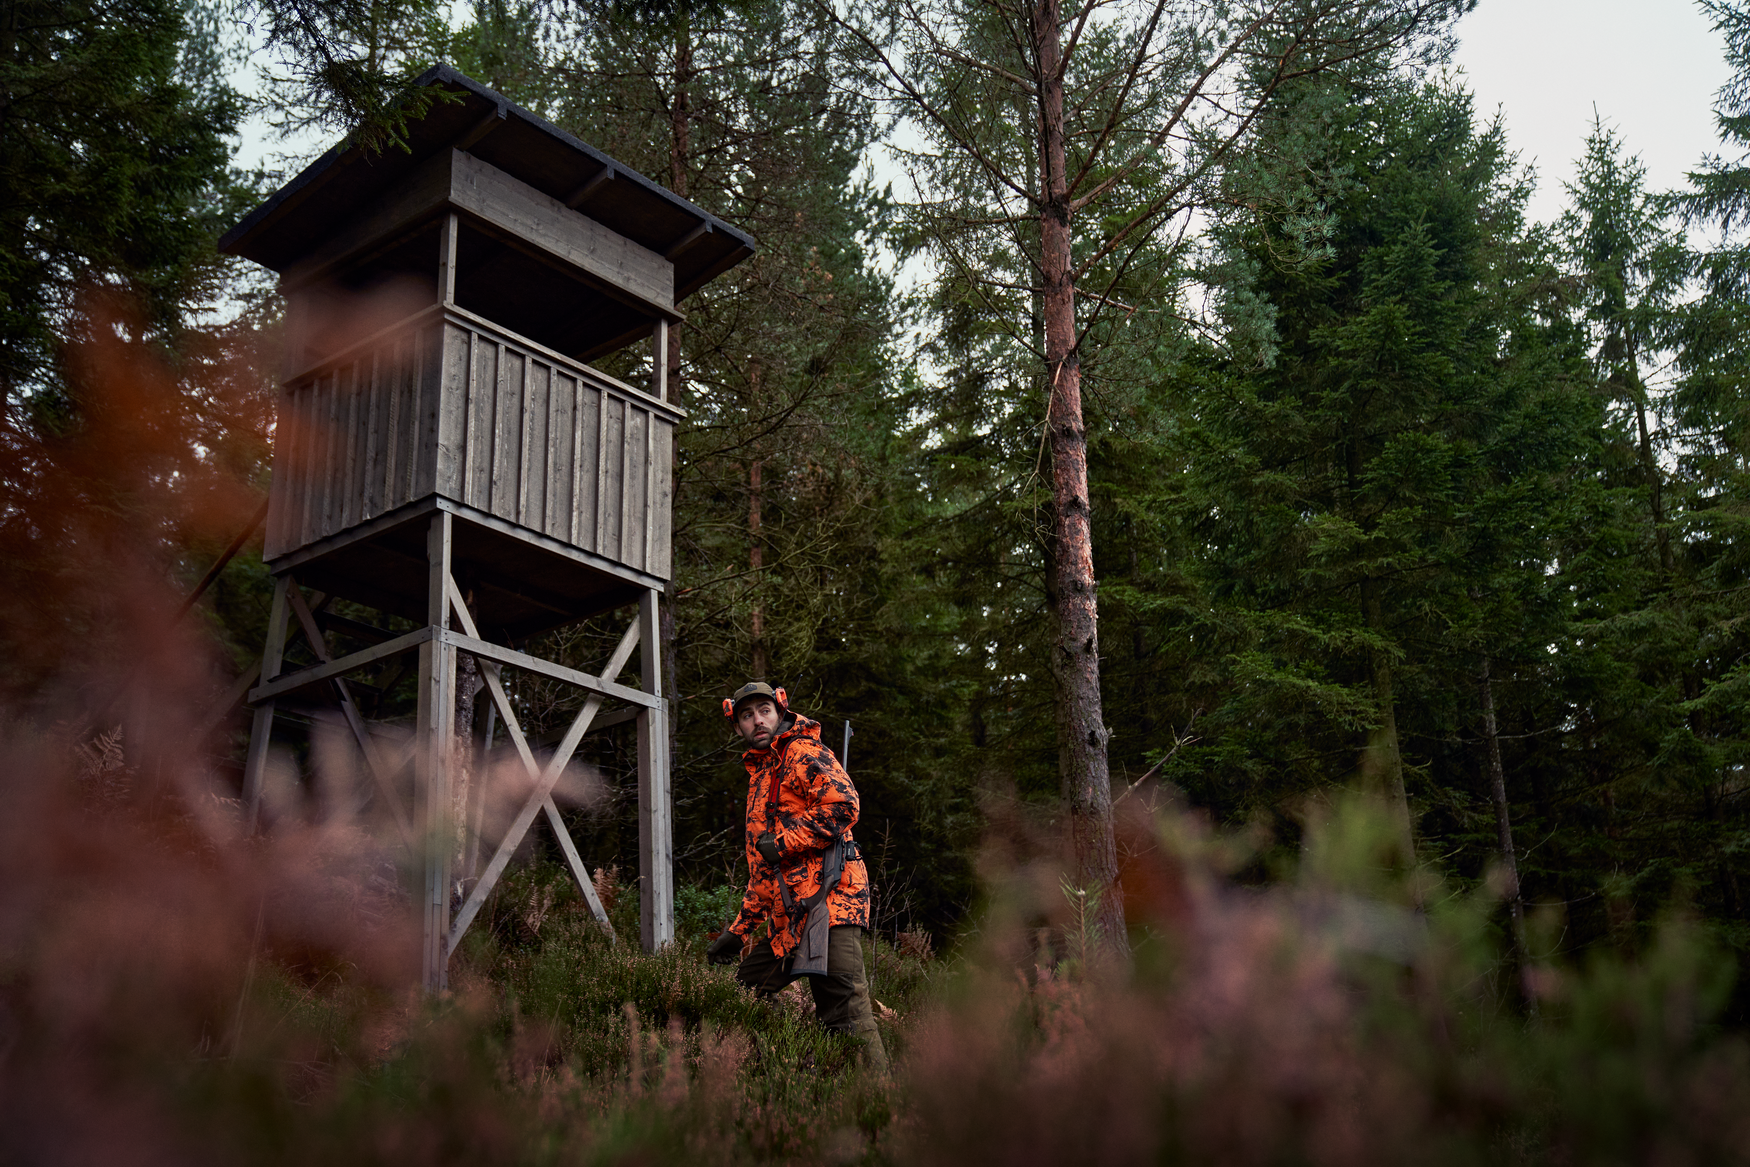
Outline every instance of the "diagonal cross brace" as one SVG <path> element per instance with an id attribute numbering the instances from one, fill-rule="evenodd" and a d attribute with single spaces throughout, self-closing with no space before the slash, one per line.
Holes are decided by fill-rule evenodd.
<path id="1" fill-rule="evenodd" d="M 385 770 L 344 679 L 336 676 L 332 681 L 338 693 L 343 715 L 363 753 L 369 770 L 392 814 L 406 844 L 412 850 L 414 843 L 414 833 L 411 823 L 394 790 L 389 774 Z M 288 579 L 287 596 L 307 642 L 322 663 L 328 663 L 331 658 L 325 640 L 295 579 Z"/>
<path id="2" fill-rule="evenodd" d="M 600 694 L 590 693 L 544 770 L 535 759 L 502 685 L 499 664 L 481 659 L 482 673 L 494 704 L 535 787 L 509 827 L 487 867 L 457 915 L 450 931 L 446 952 L 453 952 L 492 890 L 537 813 L 545 810 L 592 912 L 605 925 L 607 916 L 551 798 L 552 790 L 604 700 Z M 639 642 L 638 622 L 634 621 L 617 646 L 601 676 L 608 681 L 619 674 Z M 450 603 L 465 631 L 471 638 L 479 639 L 473 620 L 451 579 L 445 584 Z"/>

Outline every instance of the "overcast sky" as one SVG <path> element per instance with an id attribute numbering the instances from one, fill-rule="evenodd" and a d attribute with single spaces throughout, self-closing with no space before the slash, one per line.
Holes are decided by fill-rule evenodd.
<path id="1" fill-rule="evenodd" d="M 1692 0 L 1482 0 L 1477 9 L 1459 22 L 1456 60 L 1475 96 L 1479 121 L 1502 107 L 1510 142 L 1523 161 L 1536 163 L 1540 181 L 1529 210 L 1531 219 L 1552 220 L 1564 206 L 1562 182 L 1571 180 L 1596 110 L 1605 123 L 1615 127 L 1629 151 L 1642 156 L 1651 189 L 1673 188 L 1704 154 L 1717 148 L 1712 112 L 1715 93 L 1728 78 L 1722 42 Z"/>
<path id="2" fill-rule="evenodd" d="M 1529 209 L 1532 219 L 1552 220 L 1563 207 L 1562 181 L 1570 179 L 1596 110 L 1647 163 L 1649 186 L 1661 190 L 1681 183 L 1685 171 L 1716 145 L 1712 116 L 1713 96 L 1727 78 L 1721 42 L 1692 0 L 1485 0 L 1459 23 L 1456 62 L 1475 95 L 1479 120 L 1503 108 L 1511 144 L 1523 161 L 1536 163 L 1541 183 Z M 324 144 L 317 137 L 287 144 L 269 143 L 259 124 L 246 133 L 243 158 L 254 161 L 275 148 L 312 156 Z"/>

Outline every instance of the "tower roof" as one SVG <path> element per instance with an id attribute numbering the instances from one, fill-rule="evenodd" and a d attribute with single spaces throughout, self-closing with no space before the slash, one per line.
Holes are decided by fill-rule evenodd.
<path id="1" fill-rule="evenodd" d="M 441 100 L 406 127 L 405 149 L 393 145 L 377 153 L 343 141 L 326 152 L 220 238 L 220 249 L 282 272 L 441 151 L 459 148 L 673 263 L 676 301 L 753 255 L 751 237 L 447 65 L 437 65 L 414 82 L 418 86 L 442 86 L 460 100 Z"/>

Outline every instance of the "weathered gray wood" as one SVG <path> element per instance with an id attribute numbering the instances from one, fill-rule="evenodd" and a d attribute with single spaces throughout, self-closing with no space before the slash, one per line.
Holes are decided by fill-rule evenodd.
<path id="1" fill-rule="evenodd" d="M 342 470 L 341 451 L 345 436 L 343 406 L 340 382 L 341 369 L 332 370 L 323 380 L 324 392 L 322 415 L 323 432 L 322 445 L 327 473 L 322 484 L 323 507 L 320 515 L 324 530 L 344 528 L 342 503 L 339 497 L 344 490 L 335 490 L 335 474 Z"/>
<path id="2" fill-rule="evenodd" d="M 452 153 L 451 204 L 555 256 L 606 285 L 656 307 L 672 308 L 674 301 L 673 265 L 667 260 L 477 158 L 461 153 Z"/>
<path id="3" fill-rule="evenodd" d="M 361 377 L 361 362 L 351 362 L 338 380 L 344 396 L 344 430 L 341 436 L 342 446 L 345 452 L 340 477 L 343 493 L 340 505 L 340 522 L 343 527 L 351 526 L 362 518 L 362 474 L 363 451 L 361 445 L 363 437 L 360 421 Z"/>
<path id="4" fill-rule="evenodd" d="M 652 507 L 653 556 L 647 568 L 652 575 L 665 579 L 673 578 L 672 550 L 673 496 L 674 485 L 674 423 L 666 418 L 652 418 L 657 434 L 654 462 L 656 469 L 655 500 Z"/>
<path id="5" fill-rule="evenodd" d="M 270 743 L 275 704 L 272 698 L 258 699 L 252 695 L 255 706 L 250 743 L 246 759 L 242 794 L 246 812 L 246 830 L 253 835 L 257 825 L 264 776 Z M 262 676 L 271 678 L 280 669 L 288 620 L 287 577 L 281 576 L 276 580 L 260 668 Z"/>
<path id="6" fill-rule="evenodd" d="M 566 206 L 574 209 L 579 207 L 603 185 L 615 178 L 615 169 L 611 166 L 604 166 L 602 170 L 579 186 L 573 193 L 564 200 Z"/>
<path id="7" fill-rule="evenodd" d="M 419 695 L 415 739 L 419 798 L 418 815 L 423 855 L 423 887 L 416 906 L 422 935 L 422 972 L 427 991 L 447 989 L 449 922 L 449 870 L 452 842 L 448 828 L 450 755 L 454 747 L 454 680 L 455 650 L 439 635 L 420 645 Z M 441 633 L 449 627 L 452 520 L 450 513 L 440 510 L 431 520 L 427 543 L 428 575 L 428 627 Z"/>
<path id="8" fill-rule="evenodd" d="M 620 466 L 620 561 L 640 570 L 644 569 L 644 501 L 646 497 L 646 468 L 649 452 L 649 414 L 643 409 L 636 409 L 628 402 L 625 435 L 625 458 Z"/>
<path id="9" fill-rule="evenodd" d="M 620 380 L 591 365 L 572 356 L 547 347 L 459 306 L 450 306 L 442 311 L 445 318 L 501 340 L 583 378 L 591 384 L 606 387 L 609 391 L 641 402 L 645 407 L 655 409 L 678 421 L 686 414 L 672 403 L 657 402 L 643 389 Z"/>
<path id="10" fill-rule="evenodd" d="M 275 515 L 271 516 L 267 558 L 279 566 L 286 556 L 385 515 L 428 491 L 466 504 L 527 530 L 661 579 L 670 571 L 672 426 L 680 414 L 658 399 L 457 312 L 439 320 L 423 313 L 417 325 L 383 338 L 379 349 L 357 352 L 351 361 L 326 366 L 286 391 L 276 472 Z"/>
<path id="11" fill-rule="evenodd" d="M 598 553 L 623 563 L 624 557 L 621 545 L 624 489 L 625 443 L 625 401 L 604 394 L 603 459 L 598 477 L 601 497 L 598 507 Z"/>
<path id="12" fill-rule="evenodd" d="M 672 260 L 699 240 L 712 232 L 710 220 L 701 220 L 681 237 L 669 245 L 662 253 L 665 259 Z"/>
<path id="13" fill-rule="evenodd" d="M 243 701 L 260 676 L 261 663 L 259 659 L 234 681 L 209 710 L 190 740 L 190 746 L 198 749 L 239 703 Z"/>
<path id="14" fill-rule="evenodd" d="M 440 351 L 431 380 L 431 391 L 437 400 L 436 458 L 431 490 L 436 493 L 450 493 L 465 459 L 465 452 L 462 446 L 466 428 L 465 415 L 469 403 L 460 394 L 455 392 L 443 374 L 448 371 Z"/>
<path id="15" fill-rule="evenodd" d="M 647 413 L 644 418 L 644 432 L 646 441 L 645 462 L 645 475 L 641 527 L 645 538 L 639 566 L 646 571 L 650 571 L 655 551 L 654 543 L 656 526 L 658 456 L 657 441 L 657 418 Z"/>
<path id="16" fill-rule="evenodd" d="M 393 785 L 393 768 L 385 766 L 365 725 L 344 677 L 335 676 L 332 681 L 344 718 L 364 757 L 369 772 L 393 818 L 405 844 L 414 851 L 416 841 L 412 825 Z M 288 588 L 287 595 L 307 642 L 323 664 L 332 664 L 332 657 L 323 634 L 309 608 L 295 579 L 287 574 Z"/>
<path id="17" fill-rule="evenodd" d="M 591 692 L 544 771 L 536 762 L 500 680 L 497 662 L 483 663 L 482 671 L 492 702 L 536 787 L 511 823 L 487 867 L 457 915 L 448 936 L 448 951 L 453 951 L 497 881 L 540 807 L 549 799 L 553 787 L 600 707 L 601 695 Z M 637 644 L 640 630 L 636 621 L 623 636 L 602 675 L 616 676 Z M 480 643 L 471 617 L 457 595 L 452 581 L 448 586 L 453 606 L 469 640 Z"/>
<path id="18" fill-rule="evenodd" d="M 394 639 L 329 662 L 308 667 L 288 675 L 264 682 L 249 693 L 249 702 L 256 704 L 323 683 L 334 677 L 362 668 L 377 661 L 419 648 L 435 637 L 430 628 L 422 628 L 399 636 Z"/>
<path id="19" fill-rule="evenodd" d="M 444 634 L 444 640 L 456 649 L 473 653 L 483 659 L 537 673 L 578 687 L 605 697 L 610 697 L 640 706 L 653 706 L 659 699 L 644 691 L 619 684 L 607 678 L 600 678 L 464 634 L 452 631 Z"/>
<path id="20" fill-rule="evenodd" d="M 383 425 L 383 353 L 381 349 L 370 352 L 366 392 L 365 429 L 362 436 L 364 456 L 360 471 L 360 521 L 382 513 L 382 462 L 386 437 Z"/>
<path id="21" fill-rule="evenodd" d="M 452 212 L 444 214 L 440 231 L 440 242 L 438 284 L 440 302 L 446 305 L 453 304 L 456 298 L 456 287 L 459 252 L 459 216 Z"/>
<path id="22" fill-rule="evenodd" d="M 532 413 L 533 399 L 533 379 L 532 368 L 537 362 L 519 354 L 518 371 L 515 386 L 518 428 L 513 449 L 513 459 L 517 469 L 516 485 L 507 500 L 508 518 L 521 525 L 537 529 L 528 519 L 530 490 L 545 491 L 547 484 L 543 481 L 534 480 L 530 443 L 536 422 Z"/>
<path id="23" fill-rule="evenodd" d="M 514 364 L 519 374 L 522 363 L 513 352 L 508 363 L 503 342 L 496 346 L 496 375 L 491 383 L 494 433 L 491 455 L 491 483 L 488 497 L 476 503 L 492 513 L 516 522 L 515 500 L 519 471 L 514 459 L 520 448 L 520 383 L 520 379 L 506 364 Z"/>
<path id="24" fill-rule="evenodd" d="M 309 306 L 307 295 L 287 288 L 282 284 L 285 294 L 286 309 L 282 335 L 283 348 L 280 355 L 281 381 L 288 381 L 306 364 L 305 349 Z"/>
<path id="25" fill-rule="evenodd" d="M 447 204 L 451 181 L 450 153 L 441 151 L 390 192 L 370 202 L 368 211 L 332 235 L 305 258 L 287 267 L 281 274 L 282 287 L 299 288 L 329 273 L 338 264 L 362 251 L 372 250 L 410 234 L 429 221 L 430 214 Z"/>
<path id="26" fill-rule="evenodd" d="M 551 393 L 553 367 L 542 360 L 530 360 L 523 368 L 523 476 L 518 523 L 532 530 L 544 530 L 548 495 L 553 489 L 553 480 L 548 471 L 548 423 L 553 412 Z"/>
<path id="27" fill-rule="evenodd" d="M 455 450 L 441 448 L 446 438 L 453 442 L 454 435 L 446 434 L 443 422 L 446 405 L 454 406 L 456 402 L 446 402 L 446 386 L 451 383 L 441 354 L 436 362 L 426 362 L 424 352 L 416 352 L 418 371 L 415 381 L 415 406 L 412 487 L 415 497 L 437 492 L 440 483 L 451 481 Z"/>
<path id="28" fill-rule="evenodd" d="M 637 719 L 638 803 L 642 941 L 646 951 L 659 951 L 674 940 L 674 912 L 672 811 L 667 750 L 666 702 L 660 697 L 662 689 L 658 590 L 649 590 L 641 600 L 638 617 L 641 683 L 646 693 L 656 697 L 655 705 L 645 708 Z"/>
<path id="29" fill-rule="evenodd" d="M 652 369 L 650 385 L 650 394 L 658 400 L 667 402 L 668 398 L 668 348 L 670 341 L 670 327 L 667 320 L 659 319 L 654 326 L 651 336 L 651 351 Z"/>

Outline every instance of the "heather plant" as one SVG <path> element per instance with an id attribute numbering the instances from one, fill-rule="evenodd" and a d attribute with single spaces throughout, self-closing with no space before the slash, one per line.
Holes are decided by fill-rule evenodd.
<path id="1" fill-rule="evenodd" d="M 1301 862 L 1266 890 L 1237 886 L 1229 876 L 1263 841 L 1215 833 L 1182 809 L 1124 806 L 1124 904 L 1135 957 L 1125 965 L 1103 960 L 1081 890 L 1065 882 L 1058 835 L 996 811 L 981 863 L 988 898 L 950 962 L 874 942 L 867 959 L 896 1068 L 891 1079 L 860 1069 L 853 1045 L 814 1026 L 805 992 L 759 1002 L 702 957 L 697 936 L 652 955 L 612 938 L 541 863 L 513 869 L 452 967 L 452 992 L 425 999 L 413 987 L 411 908 L 393 879 L 393 853 L 355 825 L 283 817 L 270 837 L 244 836 L 233 805 L 216 800 L 200 812 L 130 797 L 128 767 L 97 770 L 63 739 L 12 729 L 11 814 L 0 826 L 0 872 L 10 891 L 0 922 L 0 993 L 6 1027 L 0 1106 L 7 1150 L 20 1161 L 424 1163 L 1191 1161 L 1229 1163 L 1715 1163 L 1743 1161 L 1750 1139 L 1750 1048 L 1718 1021 L 1733 969 L 1700 923 L 1673 915 L 1642 952 L 1600 952 L 1577 964 L 1555 955 L 1560 919 L 1534 915 L 1525 966 L 1504 963 L 1501 902 L 1488 882 L 1466 887 L 1404 865 L 1388 814 L 1363 799 L 1307 809 Z"/>

